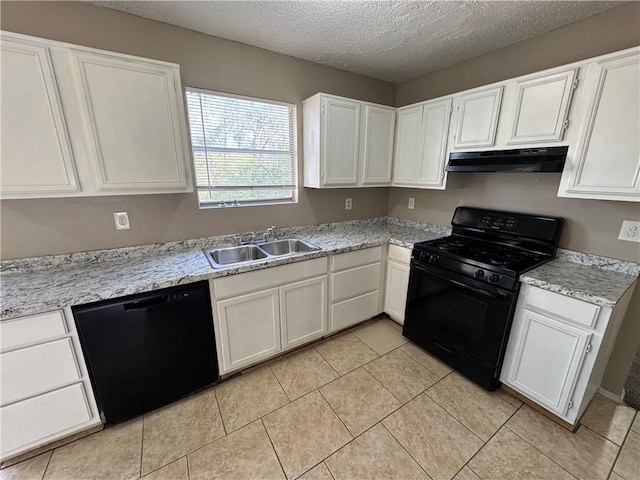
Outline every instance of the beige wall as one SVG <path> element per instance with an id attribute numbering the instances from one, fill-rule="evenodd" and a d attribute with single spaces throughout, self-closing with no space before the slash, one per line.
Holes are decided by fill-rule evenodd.
<path id="1" fill-rule="evenodd" d="M 318 191 L 300 188 L 298 205 L 198 210 L 196 194 L 183 194 L 1 201 L 0 255 L 3 259 L 160 242 L 265 228 L 270 225 L 284 226 L 310 224 L 386 215 L 388 188 Z M 180 63 L 183 85 L 297 103 L 301 127 L 300 101 L 320 91 L 391 105 L 395 102 L 395 85 L 248 46 L 108 9 L 77 2 L 1 2 L 1 29 L 10 31 L 172 62 Z M 112 214 L 116 211 L 129 211 L 132 228 L 128 231 L 115 231 Z M 345 197 L 353 197 L 353 211 L 344 211 Z"/>
<path id="2" fill-rule="evenodd" d="M 640 262 L 640 249 L 638 244 L 616 240 L 623 219 L 640 220 L 640 208 L 637 203 L 557 198 L 560 174 L 495 174 L 450 174 L 446 191 L 392 188 L 389 195 L 389 214 L 397 217 L 448 225 L 455 206 L 464 205 L 563 216 L 566 222 L 559 246 L 571 249 Z M 603 54 L 635 46 L 640 44 L 640 3 L 633 2 L 569 25 L 540 36 L 440 70 L 398 85 L 396 106 L 401 106 Z M 616 394 L 620 393 L 640 339 L 640 289 L 636 289 L 602 383 L 603 387 Z M 415 210 L 407 210 L 408 197 L 416 198 Z"/>

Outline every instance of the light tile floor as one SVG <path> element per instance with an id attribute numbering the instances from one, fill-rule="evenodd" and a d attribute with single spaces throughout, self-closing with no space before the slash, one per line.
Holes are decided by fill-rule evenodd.
<path id="1" fill-rule="evenodd" d="M 111 479 L 196 480 L 205 479 L 361 479 L 506 480 L 517 479 L 536 480 L 589 479 L 640 480 L 640 415 L 597 394 L 574 435 L 502 391 L 487 393 L 402 337 L 400 326 L 385 318 L 275 360 L 253 371 L 131 421 L 107 429 L 0 471 L 0 480 Z"/>

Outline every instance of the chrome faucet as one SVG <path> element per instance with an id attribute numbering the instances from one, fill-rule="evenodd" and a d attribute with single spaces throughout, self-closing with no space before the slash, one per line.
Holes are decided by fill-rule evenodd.
<path id="1" fill-rule="evenodd" d="M 268 241 L 271 239 L 272 241 L 277 239 L 278 231 L 277 227 L 275 226 L 269 226 L 265 231 L 263 235 L 263 237 L 264 241 Z"/>

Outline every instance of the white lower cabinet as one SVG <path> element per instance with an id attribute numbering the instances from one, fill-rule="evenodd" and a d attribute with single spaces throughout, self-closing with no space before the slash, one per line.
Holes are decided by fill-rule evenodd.
<path id="1" fill-rule="evenodd" d="M 222 375 L 245 368 L 276 355 L 281 352 L 314 340 L 327 334 L 327 258 L 319 258 L 311 260 L 215 279 L 210 282 L 214 307 L 214 323 L 219 367 Z"/>
<path id="2" fill-rule="evenodd" d="M 327 332 L 327 276 L 323 276 L 286 285 L 280 287 L 280 308 L 282 323 L 282 348 L 288 348 L 303 344 L 321 336 Z"/>
<path id="3" fill-rule="evenodd" d="M 6 460 L 63 438 L 100 425 L 101 421 L 98 414 L 80 344 L 71 316 L 71 310 L 66 312 L 58 311 L 5 320 L 0 323 L 0 334 L 2 345 L 0 356 L 1 374 L 0 405 L 0 422 L 1 428 L 0 441 L 2 462 Z"/>
<path id="4" fill-rule="evenodd" d="M 404 315 L 408 288 L 410 269 L 411 249 L 401 247 L 394 245 L 389 245 L 386 267 L 384 307 L 384 311 L 393 319 L 400 324 L 404 324 Z"/>
<path id="5" fill-rule="evenodd" d="M 373 247 L 341 254 L 334 255 L 331 260 L 331 271 L 330 275 L 331 295 L 329 330 L 336 331 L 349 327 L 374 316 L 382 312 L 380 292 L 382 275 L 381 263 L 383 247 Z"/>
<path id="6" fill-rule="evenodd" d="M 526 284 L 521 287 L 500 379 L 503 383 L 549 411 L 568 424 L 575 426 L 599 387 L 621 323 L 633 292 L 633 285 L 613 308 L 596 305 Z"/>
<path id="7" fill-rule="evenodd" d="M 590 333 L 559 321 L 553 318 L 524 309 L 518 313 L 516 343 L 510 364 L 505 376 L 505 382 L 522 392 L 526 392 L 527 396 L 560 416 L 565 416 L 569 406 L 570 398 L 586 353 L 591 346 L 589 342 L 591 337 Z"/>
<path id="8" fill-rule="evenodd" d="M 234 370 L 269 357 L 281 350 L 279 296 L 278 288 L 271 289 L 231 298 L 217 302 L 217 319 L 220 325 L 221 353 L 223 360 L 224 370 Z"/>

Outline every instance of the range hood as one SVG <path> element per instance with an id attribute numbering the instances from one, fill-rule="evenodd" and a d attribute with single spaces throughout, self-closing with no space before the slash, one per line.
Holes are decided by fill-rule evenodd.
<path id="1" fill-rule="evenodd" d="M 450 154 L 449 160 L 446 170 L 450 172 L 561 172 L 565 162 L 568 146 L 560 147 L 530 148 L 503 150 L 466 152 L 454 152 Z"/>

